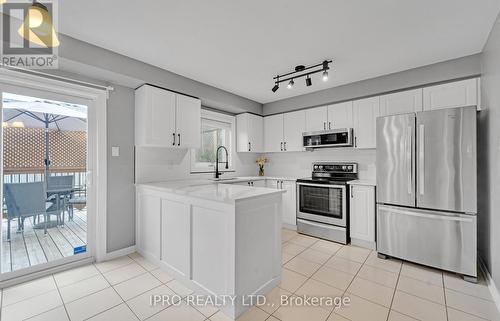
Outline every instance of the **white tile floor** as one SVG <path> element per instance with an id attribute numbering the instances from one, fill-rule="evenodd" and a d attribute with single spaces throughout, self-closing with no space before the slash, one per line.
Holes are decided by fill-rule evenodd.
<path id="1" fill-rule="evenodd" d="M 398 321 L 425 320 L 434 321 L 447 320 L 451 321 L 500 320 L 498 312 L 483 278 L 476 284 L 467 283 L 455 275 L 397 260 L 379 260 L 374 251 L 352 246 L 346 246 L 301 235 L 289 230 L 283 230 L 283 273 L 281 285 L 267 295 L 267 305 L 250 309 L 238 321 L 327 321 Z M 173 320 L 177 321 L 192 320 L 228 321 L 226 317 L 214 307 L 192 307 L 183 302 L 178 306 L 150 306 L 151 294 L 179 295 L 183 298 L 193 292 L 138 254 L 133 254 L 110 261 L 82 267 L 5 289 L 1 292 L 1 320 L 48 320 L 52 321 L 67 320 Z M 348 297 L 352 300 L 350 306 L 334 309 L 326 305 L 319 307 L 298 307 L 280 306 L 281 295 L 289 296 Z"/>

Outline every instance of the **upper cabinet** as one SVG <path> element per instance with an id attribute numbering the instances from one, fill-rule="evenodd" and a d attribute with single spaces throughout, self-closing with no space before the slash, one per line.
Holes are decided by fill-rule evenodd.
<path id="1" fill-rule="evenodd" d="M 264 117 L 248 113 L 243 113 L 236 116 L 237 138 L 237 152 L 262 152 L 264 148 L 263 140 L 264 126 L 263 122 L 263 118 Z"/>
<path id="2" fill-rule="evenodd" d="M 353 128 L 353 102 L 351 101 L 330 105 L 327 107 L 328 115 L 328 120 L 327 129 L 349 128 Z"/>
<path id="3" fill-rule="evenodd" d="M 354 137 L 354 147 L 362 149 L 376 148 L 376 119 L 380 114 L 380 96 L 353 101 Z"/>
<path id="4" fill-rule="evenodd" d="M 422 94 L 423 96 L 423 89 L 419 89 L 409 90 L 386 95 L 380 96 L 380 116 L 384 116 L 402 114 L 422 111 L 423 109 Z"/>
<path id="5" fill-rule="evenodd" d="M 353 102 L 351 101 L 325 106 L 312 108 L 305 111 L 306 123 L 306 132 L 326 130 L 342 128 L 349 128 L 353 127 Z"/>
<path id="6" fill-rule="evenodd" d="M 284 151 L 303 151 L 303 134 L 306 130 L 306 114 L 304 110 L 299 111 L 291 112 L 283 114 L 283 119 L 284 127 L 283 131 Z"/>
<path id="7" fill-rule="evenodd" d="M 199 148 L 201 137 L 200 133 L 201 127 L 201 101 L 198 99 L 182 95 L 166 90 L 148 85 L 143 85 L 135 91 L 135 144 L 138 146 L 145 146 L 179 148 Z"/>
<path id="8" fill-rule="evenodd" d="M 283 133 L 284 127 L 283 114 L 273 115 L 264 117 L 264 150 L 267 152 L 278 152 L 283 151 L 283 141 L 284 143 Z"/>
<path id="9" fill-rule="evenodd" d="M 264 148 L 266 152 L 303 151 L 302 135 L 305 130 L 306 124 L 305 125 L 306 119 L 305 111 L 301 110 L 302 111 L 289 112 L 289 113 L 274 115 L 264 117 Z"/>
<path id="10" fill-rule="evenodd" d="M 480 110 L 479 95 L 480 92 L 479 87 L 479 78 L 475 78 L 428 87 L 423 89 L 423 110 L 430 110 L 468 106 L 477 106 Z"/>
<path id="11" fill-rule="evenodd" d="M 319 107 L 314 108 L 306 109 L 305 113 L 306 121 L 306 132 L 326 130 L 327 129 L 328 111 L 327 106 Z"/>

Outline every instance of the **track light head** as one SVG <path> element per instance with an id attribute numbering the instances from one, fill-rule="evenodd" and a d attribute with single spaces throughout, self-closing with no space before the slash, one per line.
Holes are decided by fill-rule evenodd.
<path id="1" fill-rule="evenodd" d="M 308 76 L 307 75 L 306 82 L 306 86 L 311 86 L 312 85 L 312 81 L 310 77 Z"/>
<path id="2" fill-rule="evenodd" d="M 288 89 L 291 89 L 294 85 L 294 81 L 295 80 L 291 79 L 287 86 Z"/>
<path id="3" fill-rule="evenodd" d="M 325 83 L 328 79 L 328 74 L 327 70 L 324 70 L 322 75 L 322 79 Z"/>
<path id="4" fill-rule="evenodd" d="M 272 92 L 276 92 L 279 88 L 279 86 L 277 82 L 273 88 L 272 87 Z"/>

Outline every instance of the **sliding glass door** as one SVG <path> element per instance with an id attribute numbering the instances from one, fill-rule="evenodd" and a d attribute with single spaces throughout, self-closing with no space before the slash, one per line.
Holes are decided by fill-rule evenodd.
<path id="1" fill-rule="evenodd" d="M 90 257 L 93 249 L 88 237 L 94 229 L 90 192 L 90 187 L 87 183 L 89 152 L 89 138 L 94 134 L 89 131 L 89 107 L 85 99 L 27 88 L 2 85 L 1 89 L 2 117 L 1 153 L 2 163 L 1 177 L 2 181 L 1 191 L 2 201 L 0 275 L 0 281 Z"/>

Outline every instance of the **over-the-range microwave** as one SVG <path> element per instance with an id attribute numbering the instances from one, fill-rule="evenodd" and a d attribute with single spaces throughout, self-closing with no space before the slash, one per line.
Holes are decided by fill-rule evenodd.
<path id="1" fill-rule="evenodd" d="M 353 128 L 342 128 L 340 129 L 336 129 L 319 131 L 311 132 L 303 132 L 303 147 L 307 149 L 319 148 L 328 147 L 353 147 Z"/>

